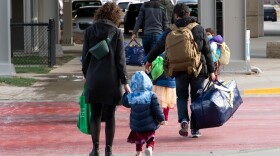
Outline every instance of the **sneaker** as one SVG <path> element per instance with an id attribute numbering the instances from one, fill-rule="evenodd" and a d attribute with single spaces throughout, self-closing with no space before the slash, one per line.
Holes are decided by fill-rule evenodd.
<path id="1" fill-rule="evenodd" d="M 136 152 L 138 153 L 134 156 L 142 156 L 142 153 L 140 152 Z"/>
<path id="2" fill-rule="evenodd" d="M 152 156 L 152 151 L 153 153 L 152 148 L 153 147 L 148 146 L 150 147 L 146 148 L 145 152 L 145 156 Z"/>
<path id="3" fill-rule="evenodd" d="M 179 132 L 180 135 L 186 137 L 188 136 L 188 122 L 185 120 L 184 119 L 181 123 L 181 128 Z"/>
<path id="4" fill-rule="evenodd" d="M 197 138 L 202 136 L 198 129 L 193 129 L 191 130 L 192 136 L 192 138 Z"/>

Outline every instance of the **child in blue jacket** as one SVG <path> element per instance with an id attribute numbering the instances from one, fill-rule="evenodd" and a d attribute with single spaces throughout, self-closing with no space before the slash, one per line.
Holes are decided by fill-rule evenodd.
<path id="1" fill-rule="evenodd" d="M 128 108 L 131 108 L 130 117 L 130 127 L 131 131 L 128 137 L 127 142 L 136 144 L 136 149 L 137 153 L 136 156 L 142 156 L 142 147 L 146 142 L 146 146 L 145 155 L 152 156 L 152 152 L 154 148 L 155 140 L 155 132 L 159 127 L 160 125 L 164 125 L 166 124 L 162 110 L 158 101 L 157 97 L 153 91 L 152 93 L 152 83 L 150 79 L 145 72 L 141 71 L 136 71 L 131 80 L 130 85 L 133 93 L 124 93 L 122 100 L 123 105 Z"/>

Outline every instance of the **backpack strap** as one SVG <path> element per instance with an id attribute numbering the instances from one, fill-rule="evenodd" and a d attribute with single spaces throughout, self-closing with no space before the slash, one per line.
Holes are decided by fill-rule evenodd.
<path id="1" fill-rule="evenodd" d="M 188 28 L 191 30 L 198 25 L 200 25 L 198 23 L 194 22 L 190 23 L 187 25 L 187 29 Z"/>
<path id="2" fill-rule="evenodd" d="M 190 23 L 186 26 L 189 30 L 191 30 L 198 25 L 200 25 L 198 23 L 194 22 Z M 170 27 L 171 30 L 173 31 L 179 29 L 179 27 L 178 27 L 174 24 L 173 23 Z"/>

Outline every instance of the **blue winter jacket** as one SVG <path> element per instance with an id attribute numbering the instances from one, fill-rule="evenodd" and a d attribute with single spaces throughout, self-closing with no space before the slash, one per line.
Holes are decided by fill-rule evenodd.
<path id="1" fill-rule="evenodd" d="M 166 77 L 164 73 L 160 76 L 160 77 L 153 81 L 154 85 L 165 87 L 171 88 L 175 88 L 176 87 L 176 83 L 175 78 L 167 77 Z"/>
<path id="2" fill-rule="evenodd" d="M 164 116 L 156 95 L 151 91 L 152 89 L 152 83 L 150 79 L 145 72 L 141 71 L 137 71 L 132 77 L 131 83 L 130 84 L 132 91 L 132 93 L 125 93 L 122 98 L 122 103 L 125 107 L 130 108 L 131 108 L 130 117 L 130 129 L 136 132 L 147 132 L 154 131 L 159 128 L 161 122 L 164 121 Z"/>

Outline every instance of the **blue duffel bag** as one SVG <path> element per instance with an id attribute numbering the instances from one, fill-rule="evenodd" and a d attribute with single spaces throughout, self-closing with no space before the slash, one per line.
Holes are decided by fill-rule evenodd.
<path id="1" fill-rule="evenodd" d="M 140 66 L 144 65 L 145 61 L 144 62 L 145 55 L 143 46 L 135 40 L 131 40 L 127 46 L 125 48 L 126 64 L 129 65 L 136 66 Z M 132 44 L 132 42 L 133 41 L 137 44 Z"/>
<path id="2" fill-rule="evenodd" d="M 230 80 L 232 81 L 224 82 L 222 83 L 218 81 L 211 85 L 210 84 L 210 80 L 208 83 L 200 94 L 200 96 L 193 102 L 192 103 L 190 107 L 192 112 L 192 117 L 193 121 L 192 121 L 194 128 L 199 129 L 217 127 L 222 126 L 235 112 L 238 108 L 243 102 L 242 98 L 241 97 L 235 80 Z"/>

